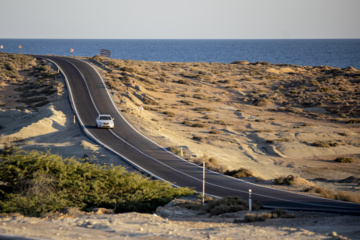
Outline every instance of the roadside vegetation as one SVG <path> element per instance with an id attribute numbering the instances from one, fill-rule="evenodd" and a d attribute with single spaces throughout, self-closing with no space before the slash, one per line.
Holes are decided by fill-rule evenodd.
<path id="1" fill-rule="evenodd" d="M 137 173 L 126 171 L 123 167 L 115 166 L 102 166 L 71 158 L 65 159 L 58 155 L 54 155 L 49 152 L 23 151 L 16 150 L 12 153 L 6 152 L 0 157 L 0 213 L 7 213 L 18 212 L 26 215 L 39 216 L 45 213 L 58 211 L 70 207 L 74 207 L 84 211 L 89 211 L 94 208 L 104 208 L 113 209 L 115 213 L 134 211 L 141 212 L 153 212 L 159 205 L 164 205 L 176 197 L 194 194 L 193 190 L 186 188 L 174 188 L 168 183 L 144 177 Z"/>

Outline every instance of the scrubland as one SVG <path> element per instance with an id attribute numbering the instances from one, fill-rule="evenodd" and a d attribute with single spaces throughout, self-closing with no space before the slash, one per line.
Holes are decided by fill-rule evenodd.
<path id="1" fill-rule="evenodd" d="M 200 165 L 204 161 L 209 169 L 265 186 L 346 201 L 360 202 L 359 192 L 360 174 L 359 99 L 360 71 L 351 67 L 343 69 L 321 66 L 301 66 L 240 61 L 229 64 L 213 63 L 167 63 L 109 59 L 97 57 L 81 59 L 90 63 L 101 74 L 116 105 L 127 120 L 144 135 L 185 159 Z M 2 214 L 0 232 L 5 236 L 23 236 L 52 239 L 65 239 L 101 237 L 195 239 L 211 238 L 224 239 L 238 239 L 240 233 L 246 238 L 262 239 L 266 236 L 275 239 L 326 239 L 330 238 L 343 239 L 347 237 L 355 239 L 359 218 L 316 213 L 289 212 L 281 210 L 263 211 L 260 203 L 254 205 L 258 211 L 249 214 L 247 203 L 240 199 L 230 197 L 219 200 L 208 198 L 204 207 L 196 196 L 175 200 L 155 211 L 153 206 L 149 208 L 149 195 L 144 186 L 156 186 L 144 180 L 140 185 L 145 197 L 133 190 L 120 194 L 113 190 L 107 192 L 108 201 L 101 206 L 99 198 L 106 182 L 102 180 L 111 166 L 124 165 L 116 168 L 122 175 L 139 177 L 132 168 L 112 154 L 84 136 L 76 122 L 68 101 L 68 94 L 61 75 L 47 62 L 23 55 L 0 53 L 0 125 L 3 162 L 13 158 L 20 164 L 16 170 L 21 174 L 12 182 L 3 175 L 1 182 L 2 209 L 12 209 L 19 214 Z M 59 162 L 67 162 L 78 168 L 79 177 L 70 181 L 60 175 L 53 175 L 43 170 L 53 165 L 62 166 Z M 25 174 L 30 156 L 42 156 L 47 155 L 48 163 L 41 157 L 37 160 L 47 166 L 33 176 Z M 136 213 L 116 214 L 126 205 L 134 210 L 141 205 L 153 214 L 142 214 Z M 82 185 L 82 191 L 69 191 L 56 185 L 65 181 Z M 181 193 L 172 195 L 160 196 L 154 203 L 161 206 Z M 16 149 L 24 149 L 27 157 L 19 157 Z M 3 191 L 11 189 L 15 202 Z M 1 164 L 1 168 L 8 172 L 12 165 Z M 71 198 L 56 198 L 58 192 Z M 92 189 L 100 190 L 91 195 L 85 193 Z M 71 199 L 84 199 L 76 204 Z M 145 111 L 138 110 L 140 105 L 144 105 Z M 169 187 L 160 184 L 162 189 Z"/>
<path id="2" fill-rule="evenodd" d="M 359 202 L 360 152 L 359 120 L 360 112 L 359 100 L 360 92 L 360 71 L 350 67 L 343 69 L 324 66 L 300 66 L 262 62 L 251 63 L 244 61 L 238 61 L 230 64 L 212 63 L 168 63 L 105 59 L 97 56 L 90 60 L 100 71 L 118 107 L 129 121 L 143 133 L 171 151 L 190 161 L 200 164 L 204 161 L 209 169 L 272 187 L 325 196 L 336 199 L 346 199 Z M 321 194 L 325 191 L 308 191 L 309 187 L 329 190 L 332 194 Z M 140 113 L 139 107 L 140 103 L 146 108 Z M 290 177 L 293 181 L 278 181 Z"/>

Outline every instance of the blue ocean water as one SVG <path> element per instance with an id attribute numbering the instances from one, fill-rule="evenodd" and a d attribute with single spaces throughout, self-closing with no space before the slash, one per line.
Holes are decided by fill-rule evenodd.
<path id="1" fill-rule="evenodd" d="M 71 39 L 0 39 L 0 45 L 3 45 L 3 51 L 10 53 L 19 53 L 19 45 L 22 45 L 21 53 L 28 54 L 40 54 L 70 56 L 70 48 L 74 49 L 73 55 L 91 57 L 99 54 L 100 49 L 107 49 L 111 51 L 111 58 L 116 59 L 124 59 L 167 62 L 212 62 L 229 63 L 239 60 L 245 60 L 250 62 L 265 61 L 272 63 L 279 63 L 292 64 L 306 66 L 316 66 L 323 65 L 342 68 L 350 66 L 360 69 L 360 39 L 312 39 L 307 40 L 303 39 L 299 40 L 137 40 Z"/>

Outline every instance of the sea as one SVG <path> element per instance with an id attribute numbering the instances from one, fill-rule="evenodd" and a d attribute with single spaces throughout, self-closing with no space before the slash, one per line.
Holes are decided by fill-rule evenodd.
<path id="1" fill-rule="evenodd" d="M 230 63 L 235 61 L 264 62 L 268 62 L 274 64 L 291 64 L 303 66 L 327 66 L 343 68 L 351 66 L 360 70 L 360 39 L 300 39 L 238 40 L 144 40 L 136 39 L 132 40 L 128 39 L 0 39 L 0 43 L 3 47 L 0 51 L 10 53 L 35 54 L 46 55 L 77 56 L 92 57 L 99 54 L 101 49 L 108 49 L 111 53 L 110 58 L 114 59 L 151 61 L 164 62 L 209 62 Z M 69 49 L 73 49 L 72 54 Z"/>

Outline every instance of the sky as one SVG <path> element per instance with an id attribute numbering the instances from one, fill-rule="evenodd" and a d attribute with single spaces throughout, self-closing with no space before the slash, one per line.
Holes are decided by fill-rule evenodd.
<path id="1" fill-rule="evenodd" d="M 0 38 L 93 39 L 310 39 L 343 38 L 360 38 L 360 0 L 200 0 L 0 0 Z"/>

